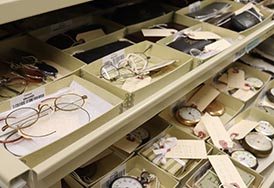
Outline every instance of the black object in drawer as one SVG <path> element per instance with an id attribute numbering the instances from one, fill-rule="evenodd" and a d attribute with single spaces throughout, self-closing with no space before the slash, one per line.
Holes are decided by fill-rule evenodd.
<path id="1" fill-rule="evenodd" d="M 168 11 L 163 7 L 161 5 L 154 2 L 142 2 L 144 3 L 140 3 L 122 7 L 119 7 L 112 12 L 111 15 L 107 15 L 108 18 L 118 23 L 126 26 L 134 24 L 141 22 L 158 17 L 167 13 Z"/>
<path id="2" fill-rule="evenodd" d="M 114 52 L 127 47 L 133 44 L 127 41 L 117 41 L 112 43 L 93 49 L 89 50 L 88 50 L 84 52 L 74 54 L 74 58 L 75 57 L 81 60 L 86 63 L 90 63 L 96 60 Z"/>
<path id="3" fill-rule="evenodd" d="M 99 24 L 93 24 L 89 25 L 86 25 L 76 28 L 70 30 L 60 34 L 54 36 L 48 39 L 47 42 L 49 44 L 63 50 L 64 49 L 86 42 L 84 41 L 77 41 L 76 38 L 77 34 L 93 30 L 97 29 L 101 29 L 100 28 L 104 30 L 103 28 L 104 27 Z"/>
<path id="4" fill-rule="evenodd" d="M 169 46 L 180 51 L 190 54 L 191 49 L 196 49 L 202 51 L 204 51 L 203 50 L 205 46 L 214 42 L 216 41 L 214 40 L 194 40 L 187 37 L 179 37 L 179 38 L 175 40 L 175 41 L 168 44 L 168 46 Z"/>

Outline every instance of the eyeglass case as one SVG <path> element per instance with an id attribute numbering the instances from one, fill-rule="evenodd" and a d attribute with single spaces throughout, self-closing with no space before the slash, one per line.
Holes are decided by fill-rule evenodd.
<path id="1" fill-rule="evenodd" d="M 127 41 L 116 41 L 114 42 L 113 42 L 97 48 L 74 54 L 73 56 L 88 64 L 98 59 L 114 52 L 127 47 L 133 44 Z"/>
<path id="2" fill-rule="evenodd" d="M 231 5 L 227 3 L 223 2 L 213 2 L 213 3 L 199 10 L 192 13 L 186 15 L 196 19 L 206 20 L 207 19 L 217 15 L 219 13 L 225 10 L 226 9 L 228 9 Z"/>
<path id="3" fill-rule="evenodd" d="M 242 12 L 241 14 L 234 16 L 231 19 L 231 25 L 233 30 L 238 31 L 242 31 L 252 27 L 253 26 L 261 22 L 259 18 L 260 18 L 260 14 L 259 16 L 254 9 L 250 9 L 250 10 Z"/>
<path id="4" fill-rule="evenodd" d="M 153 2 L 142 2 L 144 3 L 140 3 L 122 7 L 117 8 L 112 14 L 107 16 L 109 18 L 113 21 L 126 26 L 138 23 L 147 20 L 166 14 L 169 11 L 166 11 L 164 7 L 163 8 L 160 4 L 156 4 Z"/>

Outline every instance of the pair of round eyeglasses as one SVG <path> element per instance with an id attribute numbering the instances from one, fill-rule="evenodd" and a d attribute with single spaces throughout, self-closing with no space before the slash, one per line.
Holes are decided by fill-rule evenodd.
<path id="1" fill-rule="evenodd" d="M 144 71 L 146 68 L 148 64 L 150 57 L 145 54 L 148 50 L 152 48 L 152 45 L 150 45 L 142 52 L 140 52 L 128 53 L 126 57 L 120 60 L 116 63 L 112 62 L 114 61 L 109 61 L 104 64 L 100 69 L 100 77 L 101 77 L 109 81 L 113 81 L 122 80 L 138 75 L 141 75 L 145 73 Z"/>
<path id="2" fill-rule="evenodd" d="M 7 74 L 1 77 L 0 78 L 0 97 L 5 98 L 10 98 L 14 97 L 23 93 L 27 87 L 28 83 L 25 79 L 25 78 L 12 72 L 9 74 Z"/>
<path id="3" fill-rule="evenodd" d="M 3 119 L 5 124 L 1 129 L 2 131 L 6 131 L 7 129 L 11 129 L 10 134 L 8 134 L 4 140 L 0 140 L 0 143 L 6 144 L 15 142 L 23 138 L 43 137 L 48 136 L 56 132 L 55 131 L 41 135 L 31 135 L 24 132 L 24 129 L 34 125 L 40 118 L 51 115 L 57 111 L 75 111 L 80 109 L 86 113 L 88 118 L 88 123 L 91 118 L 89 113 L 83 106 L 87 97 L 86 95 L 79 95 L 75 93 L 69 93 L 56 97 L 48 98 L 44 100 L 39 104 L 37 109 L 30 107 L 23 107 L 16 109 L 11 112 Z M 19 133 L 16 135 L 14 134 Z"/>

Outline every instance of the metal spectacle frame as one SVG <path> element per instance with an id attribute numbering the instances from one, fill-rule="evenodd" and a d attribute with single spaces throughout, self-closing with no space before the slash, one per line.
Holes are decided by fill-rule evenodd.
<path id="1" fill-rule="evenodd" d="M 6 75 L 0 78 L 0 97 L 5 98 L 11 98 L 21 94 L 24 92 L 28 85 L 28 83 L 25 79 L 25 78 L 19 75 L 11 73 L 10 75 Z"/>
<path id="2" fill-rule="evenodd" d="M 56 75 L 58 72 L 58 70 L 54 67 L 48 64 L 42 60 L 40 60 L 36 57 L 31 55 L 28 56 L 25 56 L 21 57 L 22 61 L 23 62 L 19 64 L 23 67 L 20 68 L 31 70 L 29 71 L 38 71 L 42 73 L 45 77 L 49 76 L 56 77 Z"/>
<path id="3" fill-rule="evenodd" d="M 0 59 L 1 63 L 9 66 L 8 69 L 10 69 L 16 72 L 20 75 L 24 77 L 28 82 L 44 82 L 48 76 L 56 77 L 57 72 L 59 71 L 54 67 L 48 64 L 44 61 L 39 59 L 32 54 L 18 49 L 11 49 L 12 55 L 13 56 L 9 57 L 0 57 Z"/>
<path id="4" fill-rule="evenodd" d="M 126 57 L 115 64 L 114 62 L 110 61 L 106 63 L 100 69 L 100 77 L 101 77 L 109 81 L 112 81 L 123 80 L 126 78 L 132 77 L 137 75 L 141 75 L 144 74 L 144 70 L 146 69 L 150 57 L 146 55 L 146 52 L 152 48 L 152 45 L 149 45 L 148 47 L 143 50 L 145 51 L 139 52 L 128 53 Z"/>
<path id="5" fill-rule="evenodd" d="M 89 113 L 83 106 L 87 97 L 86 95 L 79 95 L 75 93 L 69 93 L 56 97 L 48 98 L 44 100 L 39 104 L 37 109 L 30 107 L 25 107 L 19 108 L 11 112 L 4 118 L 0 119 L 1 120 L 5 121 L 5 125 L 2 127 L 2 131 L 6 131 L 9 127 L 12 130 L 0 136 L 1 137 L 6 137 L 0 141 L 9 152 L 17 156 L 20 155 L 16 154 L 8 149 L 7 144 L 15 143 L 23 139 L 30 139 L 40 137 L 45 137 L 53 134 L 57 131 L 53 131 L 45 134 L 39 135 L 33 135 L 25 133 L 24 130 L 26 128 L 34 125 L 40 118 L 54 114 L 54 112 L 59 111 L 75 111 L 79 109 L 85 112 L 88 118 L 88 122 L 90 121 L 91 117 Z"/>
<path id="6" fill-rule="evenodd" d="M 84 103 L 87 98 L 86 94 L 82 96 L 74 93 L 68 93 L 55 98 L 48 98 L 41 102 L 37 109 L 30 107 L 23 107 L 16 109 L 11 112 L 4 118 L 5 124 L 1 129 L 4 131 L 9 128 L 14 130 L 21 131 L 23 129 L 31 126 L 37 122 L 39 118 L 49 115 L 53 112 L 59 111 L 74 111 L 79 109 L 83 110 L 87 113 L 89 118 L 88 118 L 90 121 L 90 116 L 88 112 L 83 108 Z M 53 106 L 48 103 L 51 99 L 53 102 Z"/>

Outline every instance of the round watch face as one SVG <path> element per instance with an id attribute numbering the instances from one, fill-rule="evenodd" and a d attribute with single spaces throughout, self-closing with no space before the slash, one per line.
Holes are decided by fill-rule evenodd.
<path id="1" fill-rule="evenodd" d="M 267 121 L 260 121 L 258 126 L 254 129 L 258 132 L 262 133 L 262 134 L 267 136 L 271 138 L 273 138 L 274 134 L 274 126 Z"/>
<path id="2" fill-rule="evenodd" d="M 263 85 L 264 84 L 263 81 L 257 78 L 253 77 L 249 77 L 245 80 L 252 86 L 250 87 L 254 87 L 256 89 L 260 89 Z"/>
<path id="3" fill-rule="evenodd" d="M 257 158 L 251 153 L 247 151 L 243 150 L 238 150 L 240 151 L 234 151 L 231 155 L 231 157 L 239 162 L 244 165 L 250 168 L 255 169 L 257 168 L 258 164 Z"/>
<path id="4" fill-rule="evenodd" d="M 183 124 L 188 126 L 192 126 L 196 124 L 200 121 L 202 114 L 197 108 L 189 106 L 183 106 L 185 107 L 181 107 L 176 113 L 177 120 Z"/>
<path id="5" fill-rule="evenodd" d="M 255 156 L 260 157 L 266 157 L 271 153 L 273 146 L 272 141 L 266 136 L 258 132 L 249 132 L 251 133 L 247 134 L 243 140 L 243 147 L 247 150 L 254 154 Z"/>
<path id="6" fill-rule="evenodd" d="M 133 177 L 127 176 L 123 176 L 121 177 L 120 177 L 116 179 L 111 183 L 110 188 L 144 188 L 144 187 L 141 183 L 140 181 Z"/>
<path id="7" fill-rule="evenodd" d="M 213 116 L 221 116 L 223 115 L 225 111 L 225 107 L 224 106 L 220 101 L 215 100 L 212 102 L 206 107 L 205 112 L 206 112 Z"/>

